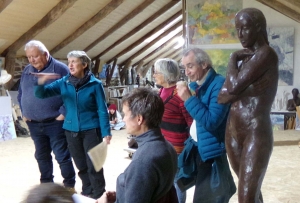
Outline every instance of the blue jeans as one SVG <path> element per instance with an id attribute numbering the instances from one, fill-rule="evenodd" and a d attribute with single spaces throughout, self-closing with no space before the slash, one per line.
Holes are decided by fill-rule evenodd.
<path id="1" fill-rule="evenodd" d="M 35 148 L 35 157 L 37 161 L 41 175 L 40 180 L 41 183 L 53 182 L 53 165 L 51 153 L 53 151 L 55 158 L 60 166 L 61 174 L 64 179 L 63 182 L 65 187 L 74 187 L 75 183 L 75 172 L 73 166 L 71 157 L 68 149 L 68 145 L 64 134 L 64 130 L 62 129 L 63 121 L 54 120 L 50 122 L 33 122 L 28 121 L 26 122 L 30 131 L 31 137 L 34 142 Z"/>
<path id="2" fill-rule="evenodd" d="M 69 147 L 70 152 L 78 170 L 79 170 L 78 175 L 82 181 L 82 194 L 91 196 L 92 198 L 97 199 L 105 192 L 105 181 L 103 172 L 103 168 L 98 172 L 96 172 L 92 163 L 87 153 L 90 149 L 102 142 L 102 138 L 99 129 L 93 129 L 84 131 L 77 132 L 65 131 Z"/>

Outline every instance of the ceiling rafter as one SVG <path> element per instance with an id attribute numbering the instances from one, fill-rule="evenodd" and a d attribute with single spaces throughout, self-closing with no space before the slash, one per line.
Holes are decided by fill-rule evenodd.
<path id="1" fill-rule="evenodd" d="M 6 56 L 8 52 L 12 51 L 13 52 L 14 52 L 21 48 L 26 42 L 33 38 L 42 31 L 48 26 L 55 21 L 68 9 L 78 0 L 63 0 L 65 1 L 61 1 L 52 9 L 39 21 L 25 33 L 4 51 L 1 55 Z"/>
<path id="2" fill-rule="evenodd" d="M 182 54 L 182 47 L 181 47 L 177 49 L 176 49 L 164 57 L 164 58 L 168 58 L 176 60 L 173 58 L 175 58 L 180 54 Z"/>
<path id="3" fill-rule="evenodd" d="M 133 35 L 141 30 L 153 21 L 159 17 L 163 14 L 168 10 L 172 8 L 172 7 L 178 3 L 178 1 L 171 1 L 162 8 L 147 19 L 142 23 L 136 27 L 134 28 L 128 33 L 124 36 L 122 37 L 114 43 L 99 54 L 92 59 L 94 60 L 98 58 L 99 58 L 108 52 L 112 49 L 126 40 Z"/>
<path id="4" fill-rule="evenodd" d="M 179 21 L 163 33 L 149 43 L 138 51 L 132 55 L 128 58 L 126 60 L 125 62 L 121 63 L 123 64 L 127 62 L 126 61 L 128 61 L 129 60 L 133 60 L 135 58 L 139 55 L 146 51 L 148 49 L 160 40 L 165 37 L 171 32 L 175 30 L 180 26 L 182 26 L 182 21 Z"/>
<path id="5" fill-rule="evenodd" d="M 180 32 L 171 38 L 160 46 L 154 50 L 150 53 L 148 54 L 144 57 L 134 64 L 132 66 L 134 67 L 140 63 L 140 62 L 145 60 L 150 57 L 154 54 L 158 52 L 164 48 L 168 46 L 172 47 L 173 46 L 178 43 L 176 42 L 172 43 L 175 38 L 178 37 L 182 36 L 183 31 L 182 33 L 182 31 Z"/>
<path id="6" fill-rule="evenodd" d="M 107 37 L 109 36 L 121 27 L 125 25 L 125 24 L 136 16 L 140 13 L 151 4 L 155 1 L 153 0 L 145 0 L 144 2 L 137 7 L 121 20 L 108 30 L 101 36 L 95 40 L 83 50 L 86 52 L 88 51 L 98 44 Z"/>
<path id="7" fill-rule="evenodd" d="M 148 66 L 153 63 L 153 65 L 155 61 L 160 58 L 169 58 L 173 55 L 178 52 L 179 54 L 183 54 L 181 53 L 182 51 L 182 47 L 177 49 L 176 50 L 171 52 L 171 53 L 164 55 L 160 55 L 155 57 L 148 62 L 143 65 L 144 66 Z M 171 57 L 174 58 L 176 57 Z"/>
<path id="8" fill-rule="evenodd" d="M 263 4 L 268 6 L 269 7 L 274 9 L 275 10 L 300 23 L 300 16 L 298 12 L 296 11 L 300 9 L 299 6 L 296 5 L 300 3 L 295 4 L 296 1 L 293 1 L 295 2 L 289 0 L 288 2 L 285 2 L 281 0 L 255 0 L 262 3 Z M 294 6 L 290 6 L 291 3 Z"/>
<path id="9" fill-rule="evenodd" d="M 52 55 L 60 50 L 73 41 L 81 35 L 86 31 L 92 27 L 97 23 L 103 19 L 120 5 L 125 0 L 112 0 L 103 8 L 96 14 L 94 16 L 84 23 L 76 30 L 71 35 L 66 38 L 59 44 L 50 51 L 51 55 Z"/>
<path id="10" fill-rule="evenodd" d="M 180 10 L 179 12 L 178 12 L 162 23 L 142 37 L 126 48 L 124 49 L 115 56 L 107 61 L 107 63 L 111 63 L 114 58 L 118 58 L 123 55 L 137 46 L 145 40 L 150 37 L 154 34 L 162 29 L 167 25 L 173 21 L 177 18 L 182 14 Z"/>
<path id="11" fill-rule="evenodd" d="M 0 14 L 10 3 L 14 0 L 0 0 Z"/>

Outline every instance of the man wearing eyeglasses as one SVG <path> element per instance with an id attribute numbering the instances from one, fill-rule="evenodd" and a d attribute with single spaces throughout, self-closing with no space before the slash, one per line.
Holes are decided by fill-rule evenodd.
<path id="1" fill-rule="evenodd" d="M 216 73 L 212 67 L 212 63 L 210 58 L 206 52 L 198 48 L 191 48 L 184 51 L 182 59 L 182 64 L 185 69 L 185 73 L 188 77 L 190 81 L 189 87 L 183 82 L 177 82 L 177 92 L 183 101 L 187 110 L 194 120 L 190 130 L 191 138 L 186 141 L 185 149 L 179 157 L 179 160 L 189 160 L 195 169 L 191 174 L 184 174 L 186 170 L 180 170 L 179 181 L 184 182 L 182 177 L 186 177 L 188 175 L 195 180 L 195 189 L 193 202 L 210 203 L 227 203 L 231 197 L 236 191 L 236 188 L 230 170 L 226 154 L 225 145 L 225 130 L 227 118 L 229 110 L 229 105 L 222 104 L 218 104 L 217 97 L 226 78 Z M 187 144 L 191 144 L 193 147 L 188 149 Z M 188 164 L 178 163 L 179 166 Z"/>

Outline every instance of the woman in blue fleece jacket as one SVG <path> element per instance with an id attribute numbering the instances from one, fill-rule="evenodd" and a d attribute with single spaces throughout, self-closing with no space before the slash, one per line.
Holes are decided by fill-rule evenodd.
<path id="1" fill-rule="evenodd" d="M 222 104 L 218 104 L 217 97 L 226 78 L 216 73 L 212 66 L 211 60 L 207 53 L 198 48 L 191 48 L 184 51 L 182 61 L 185 71 L 191 82 L 189 85 L 190 91 L 187 85 L 177 84 L 177 92 L 183 101 L 187 110 L 194 120 L 196 128 L 196 134 L 193 138 L 196 144 L 197 150 L 192 151 L 199 152 L 194 155 L 196 159 L 195 183 L 194 203 L 227 203 L 236 190 L 236 188 L 230 171 L 225 148 L 225 130 L 228 113 L 230 105 Z M 183 157 L 186 154 L 184 149 L 182 153 Z M 193 129 L 193 122 L 191 129 Z"/>
<path id="2" fill-rule="evenodd" d="M 104 137 L 109 145 L 111 137 L 111 135 L 108 115 L 104 91 L 102 84 L 90 71 L 91 60 L 84 51 L 72 51 L 67 55 L 68 59 L 68 66 L 70 70 L 70 74 L 47 85 L 44 85 L 47 80 L 56 77 L 55 75 L 43 74 L 36 74 L 39 78 L 35 91 L 36 98 L 47 98 L 57 95 L 61 95 L 66 110 L 66 114 L 63 126 L 67 139 L 70 152 L 79 171 L 78 174 L 82 181 L 82 194 L 97 199 L 105 192 L 105 181 L 102 168 L 99 172 L 96 172 L 87 154 L 90 149 L 102 142 Z"/>

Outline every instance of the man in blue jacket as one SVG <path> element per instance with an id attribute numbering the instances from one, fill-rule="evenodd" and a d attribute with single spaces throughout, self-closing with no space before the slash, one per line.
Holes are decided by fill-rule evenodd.
<path id="1" fill-rule="evenodd" d="M 30 64 L 26 66 L 22 74 L 20 82 L 18 98 L 24 120 L 27 124 L 33 141 L 35 146 L 35 157 L 37 161 L 41 175 L 40 180 L 41 183 L 53 182 L 53 164 L 51 154 L 52 150 L 59 165 L 63 179 L 64 186 L 74 191 L 75 179 L 75 173 L 72 162 L 63 128 L 62 127 L 64 121 L 65 109 L 61 97 L 59 96 L 48 98 L 43 100 L 34 96 L 34 88 L 37 81 L 36 73 L 57 74 L 62 77 L 68 74 L 69 70 L 67 66 L 53 58 L 43 43 L 39 41 L 33 40 L 25 44 L 25 49 L 26 55 Z"/>
<path id="2" fill-rule="evenodd" d="M 229 105 L 219 104 L 217 100 L 219 92 L 225 80 L 224 77 L 216 73 L 212 67 L 212 63 L 210 58 L 206 52 L 198 48 L 191 48 L 184 51 L 182 60 L 182 64 L 185 69 L 185 73 L 189 78 L 191 82 L 189 86 L 179 82 L 177 85 L 177 93 L 185 103 L 185 107 L 194 120 L 194 122 L 191 127 L 191 131 L 197 132 L 195 134 L 190 133 L 197 149 L 190 152 L 195 154 L 195 182 L 194 203 L 226 203 L 236 191 L 236 188 L 230 170 L 226 154 L 224 141 L 225 137 L 225 130 L 227 118 L 229 110 Z M 183 151 L 182 156 L 186 155 Z M 179 156 L 179 163 L 181 159 Z"/>

